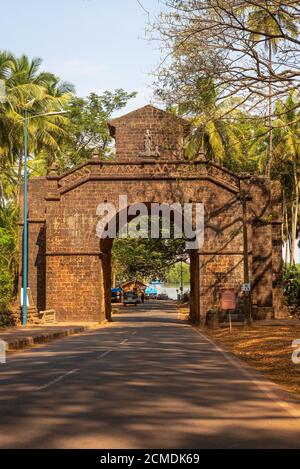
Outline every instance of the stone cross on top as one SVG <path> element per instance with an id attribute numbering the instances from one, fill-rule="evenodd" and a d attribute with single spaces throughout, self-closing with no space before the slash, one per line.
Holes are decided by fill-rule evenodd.
<path id="1" fill-rule="evenodd" d="M 178 160 L 184 158 L 184 142 L 185 138 L 189 132 L 190 125 L 187 121 L 172 114 L 161 110 L 149 105 L 147 105 L 137 110 L 110 121 L 109 126 L 111 136 L 115 139 L 116 145 L 116 160 L 138 160 L 152 158 L 162 160 Z"/>

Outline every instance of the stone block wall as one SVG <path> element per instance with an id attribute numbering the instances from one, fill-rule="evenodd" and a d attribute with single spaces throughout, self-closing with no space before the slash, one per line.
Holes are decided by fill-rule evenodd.
<path id="1" fill-rule="evenodd" d="M 29 185 L 29 285 L 32 290 L 34 299 L 39 309 L 54 308 L 57 312 L 58 321 L 99 321 L 110 318 L 111 242 L 100 242 L 96 234 L 97 217 L 97 206 L 106 201 L 115 204 L 118 208 L 119 195 L 127 195 L 128 205 L 138 202 L 149 204 L 153 202 L 169 204 L 190 202 L 203 203 L 205 214 L 204 244 L 201 249 L 190 253 L 191 263 L 192 316 L 197 320 L 205 316 L 208 310 L 219 306 L 221 287 L 234 287 L 240 294 L 243 282 L 243 216 L 241 200 L 241 192 L 248 194 L 246 219 L 248 228 L 250 278 L 253 288 L 253 300 L 257 307 L 280 309 L 282 304 L 280 278 L 282 264 L 281 255 L 281 202 L 280 187 L 274 187 L 266 178 L 240 177 L 202 159 L 191 162 L 184 160 L 182 144 L 188 127 L 183 121 L 150 106 L 145 107 L 111 122 L 111 131 L 116 138 L 117 148 L 116 160 L 104 162 L 95 158 L 61 175 L 53 170 L 47 178 L 31 179 Z M 152 144 L 159 147 L 159 155 L 148 161 L 140 154 L 144 149 L 144 138 L 146 129 L 151 129 Z M 165 131 L 165 123 L 174 130 Z M 165 143 L 165 136 L 170 144 Z"/>
<path id="2" fill-rule="evenodd" d="M 28 284 L 31 289 L 33 299 L 39 310 L 45 309 L 46 301 L 46 259 L 45 255 L 46 251 L 46 202 L 45 198 L 48 190 L 48 182 L 46 178 L 35 178 L 30 180 L 28 187 L 28 245 L 29 249 L 28 264 Z M 19 196 L 20 204 L 19 235 L 19 293 L 22 286 L 23 267 L 22 265 L 23 241 L 23 194 L 21 187 Z"/>
<path id="3" fill-rule="evenodd" d="M 168 160 L 172 159 L 176 160 L 183 157 L 184 149 L 184 140 L 189 130 L 189 126 L 188 122 L 164 112 L 149 105 L 119 118 L 113 119 L 110 123 L 110 131 L 116 142 L 116 159 L 132 160 L 140 158 L 139 155 L 145 152 L 145 137 L 146 131 L 150 132 L 152 140 L 152 149 L 154 153 L 157 148 L 159 154 L 159 158 Z"/>

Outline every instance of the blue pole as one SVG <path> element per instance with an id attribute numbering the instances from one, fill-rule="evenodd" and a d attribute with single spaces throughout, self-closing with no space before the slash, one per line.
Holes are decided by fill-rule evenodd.
<path id="1" fill-rule="evenodd" d="M 24 202 L 23 209 L 23 219 L 24 223 L 23 234 L 23 319 L 22 323 L 25 327 L 27 323 L 27 269 L 28 247 L 28 231 L 27 208 L 27 168 L 28 146 L 28 112 L 29 111 L 25 110 L 24 119 L 24 191 L 23 198 Z"/>

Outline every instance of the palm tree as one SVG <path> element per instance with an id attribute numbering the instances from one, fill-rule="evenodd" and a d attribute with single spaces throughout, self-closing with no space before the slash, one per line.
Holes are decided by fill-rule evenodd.
<path id="1" fill-rule="evenodd" d="M 0 251 L 0 310 L 5 309 L 13 294 L 16 290 L 17 268 L 18 231 L 17 227 L 18 209 L 18 182 L 20 185 L 22 179 L 23 157 L 23 131 L 24 113 L 25 107 L 29 112 L 29 116 L 61 111 L 68 105 L 73 88 L 69 83 L 60 81 L 56 76 L 51 73 L 41 71 L 41 60 L 36 58 L 31 60 L 26 56 L 14 57 L 10 52 L 0 52 L 0 79 L 5 81 L 6 95 L 6 102 L 0 102 Z M 59 152 L 61 139 L 66 135 L 68 119 L 62 115 L 46 116 L 29 119 L 29 168 L 39 154 L 49 155 L 53 152 Z M 44 167 L 44 174 L 48 169 Z M 48 160 L 45 156 L 44 162 Z"/>
<path id="2" fill-rule="evenodd" d="M 73 88 L 69 83 L 61 83 L 57 77 L 50 73 L 40 71 L 41 59 L 36 58 L 31 60 L 25 55 L 17 58 L 4 51 L 0 56 L 0 77 L 5 78 L 7 103 L 1 105 L 0 111 L 0 159 L 2 191 L 9 178 L 20 184 L 22 177 L 23 130 L 23 117 L 25 108 L 33 115 L 59 111 L 65 108 L 70 99 Z M 29 151 L 32 155 L 44 149 L 50 152 L 59 151 L 59 139 L 66 134 L 65 128 L 68 119 L 62 115 L 44 117 L 29 119 Z"/>
<path id="3" fill-rule="evenodd" d="M 251 37 L 254 43 L 259 43 L 263 39 L 264 46 L 268 53 L 268 72 L 269 76 L 268 83 L 268 116 L 269 138 L 269 145 L 267 162 L 266 167 L 266 175 L 270 177 L 271 168 L 273 160 L 273 130 L 272 126 L 273 110 L 273 89 L 272 85 L 273 67 L 273 58 L 277 51 L 280 40 L 279 38 L 269 37 L 280 33 L 282 29 L 289 32 L 292 36 L 297 37 L 298 31 L 297 26 L 290 15 L 277 3 L 265 0 L 262 6 L 251 7 L 248 18 L 249 27 L 256 32 L 252 33 Z"/>
<path id="4" fill-rule="evenodd" d="M 297 108 L 299 109 L 299 97 L 295 92 L 287 98 L 286 102 L 279 101 L 276 103 L 274 123 L 273 123 L 275 164 L 274 167 L 274 176 L 281 181 L 284 194 L 284 225 L 286 248 L 285 261 L 288 262 L 288 256 L 291 264 L 295 264 L 295 256 L 296 242 L 298 233 L 300 174 L 300 114 Z M 289 249 L 289 256 L 287 255 Z"/>
<path id="5" fill-rule="evenodd" d="M 217 101 L 219 94 L 212 79 L 208 78 L 200 78 L 197 83 L 198 89 L 198 99 L 180 105 L 178 112 L 189 115 L 193 125 L 193 131 L 189 140 L 186 151 L 188 156 L 192 158 L 198 154 L 200 150 L 204 151 L 206 158 L 223 165 L 233 170 L 237 170 L 239 165 L 243 163 L 243 158 L 245 151 L 242 142 L 245 137 L 244 133 L 246 128 L 243 122 L 243 114 L 238 108 L 239 98 L 234 98 L 221 101 Z"/>

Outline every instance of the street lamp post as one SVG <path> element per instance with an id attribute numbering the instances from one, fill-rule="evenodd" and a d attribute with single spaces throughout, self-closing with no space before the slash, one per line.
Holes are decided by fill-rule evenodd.
<path id="1" fill-rule="evenodd" d="M 28 192 L 27 188 L 28 184 L 27 159 L 28 161 L 28 125 L 29 119 L 33 119 L 39 117 L 53 116 L 70 112 L 68 111 L 64 111 L 52 112 L 37 114 L 28 117 L 28 109 L 25 108 L 23 121 L 24 123 L 24 161 L 23 168 L 24 172 L 23 199 L 23 221 L 24 225 L 23 232 L 23 293 L 22 297 L 23 307 L 23 312 L 22 325 L 25 326 L 27 325 L 27 295 L 28 273 L 28 197 L 27 199 Z"/>
<path id="2" fill-rule="evenodd" d="M 28 111 L 29 110 L 25 109 L 24 116 L 24 180 L 23 203 L 23 241 L 23 314 L 22 323 L 25 327 L 27 323 L 27 284 L 28 264 L 27 266 L 28 258 L 28 230 L 27 207 L 27 181 L 28 177 L 27 172 L 28 146 Z"/>
<path id="3" fill-rule="evenodd" d="M 23 293 L 22 297 L 23 301 L 23 313 L 22 324 L 26 326 L 27 320 L 27 280 L 28 244 L 28 233 L 27 210 L 27 170 L 28 148 L 28 111 L 25 107 L 23 122 L 24 122 L 24 183 L 23 206 L 24 214 L 23 247 Z M 7 101 L 5 80 L 0 80 L 0 103 L 3 104 Z M 32 101 L 26 105 L 33 103 Z"/>

